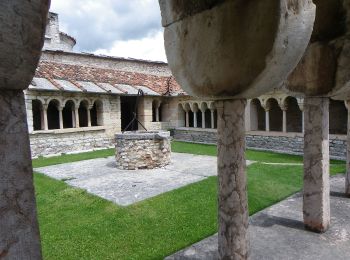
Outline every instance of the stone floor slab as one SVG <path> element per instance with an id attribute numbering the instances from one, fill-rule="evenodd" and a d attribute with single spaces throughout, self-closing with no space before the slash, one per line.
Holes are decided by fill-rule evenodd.
<path id="1" fill-rule="evenodd" d="M 148 170 L 136 170 L 132 171 L 124 170 L 120 170 L 115 167 L 114 157 L 104 158 L 57 165 L 35 169 L 35 171 L 42 173 L 50 177 L 60 180 L 64 180 L 67 184 L 84 189 L 91 193 L 113 202 L 119 205 L 126 206 L 143 200 L 205 179 L 210 176 L 215 176 L 217 173 L 217 168 L 216 157 L 174 153 L 172 155 L 172 163 L 164 168 Z"/>
<path id="2" fill-rule="evenodd" d="M 313 260 L 317 259 L 328 260 L 341 260 L 350 259 L 350 198 L 346 198 L 344 192 L 344 187 L 345 181 L 344 176 L 336 176 L 331 179 L 331 227 L 326 233 L 320 234 L 314 233 L 304 230 L 302 207 L 302 194 L 297 194 L 283 201 L 252 216 L 250 219 L 251 260 Z M 218 259 L 217 246 L 217 235 L 214 235 L 186 249 L 166 258 L 166 260 L 214 260 Z"/>

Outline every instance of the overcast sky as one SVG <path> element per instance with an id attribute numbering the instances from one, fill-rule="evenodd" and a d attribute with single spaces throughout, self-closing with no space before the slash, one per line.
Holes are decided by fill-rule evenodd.
<path id="1" fill-rule="evenodd" d="M 161 20 L 158 0 L 52 0 L 51 7 L 51 11 L 59 13 L 60 25 L 61 30 L 75 37 L 77 41 L 75 51 L 80 51 L 122 57 L 128 57 L 161 61 L 166 61 L 165 53 L 163 45 L 163 30 L 161 26 Z"/>

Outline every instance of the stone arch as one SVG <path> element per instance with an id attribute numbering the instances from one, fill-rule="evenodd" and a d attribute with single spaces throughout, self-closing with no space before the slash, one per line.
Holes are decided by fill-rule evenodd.
<path id="1" fill-rule="evenodd" d="M 63 119 L 63 127 L 66 128 L 72 128 L 76 127 L 76 119 L 75 112 L 76 104 L 73 100 L 67 99 L 66 101 L 65 99 L 64 106 L 62 111 Z"/>
<path id="2" fill-rule="evenodd" d="M 257 98 L 250 101 L 250 111 L 251 129 L 249 130 L 254 131 L 265 131 L 266 129 L 266 120 L 265 115 L 266 117 L 265 111 L 261 104 L 261 101 Z"/>
<path id="3" fill-rule="evenodd" d="M 302 123 L 303 118 L 302 113 L 299 106 L 298 101 L 295 97 L 288 96 L 284 101 L 284 105 L 286 109 L 287 130 L 287 132 L 302 132 L 302 128 L 303 122 Z"/>
<path id="4" fill-rule="evenodd" d="M 347 124 L 348 116 L 347 118 L 348 113 L 345 105 L 343 101 L 334 100 L 330 99 L 329 108 L 329 133 L 331 134 L 346 135 L 347 133 Z"/>
<path id="5" fill-rule="evenodd" d="M 44 130 L 44 106 L 43 108 L 44 101 L 43 103 L 41 99 L 36 99 L 32 100 L 32 107 L 33 125 L 33 130 L 35 131 Z"/>
<path id="6" fill-rule="evenodd" d="M 199 117 L 198 119 L 200 113 L 198 113 L 199 109 L 199 104 L 196 102 L 191 102 L 190 105 L 192 114 L 191 112 L 190 115 L 190 123 L 192 118 L 192 127 L 196 128 L 200 125 L 199 122 Z"/>
<path id="7" fill-rule="evenodd" d="M 104 125 L 103 116 L 104 108 L 103 103 L 101 100 L 97 99 L 98 100 L 94 100 L 90 114 L 91 114 L 91 125 L 94 126 L 102 126 Z"/>
<path id="8" fill-rule="evenodd" d="M 47 113 L 48 129 L 50 130 L 55 129 L 59 129 L 60 127 L 60 121 L 59 123 L 60 117 L 60 110 L 61 104 L 59 100 L 57 99 L 50 99 L 49 103 L 48 101 Z"/>
<path id="9" fill-rule="evenodd" d="M 78 109 L 79 119 L 79 126 L 82 127 L 88 127 L 89 125 L 89 118 L 90 114 L 89 111 L 90 107 L 90 103 L 88 100 L 84 99 L 80 101 L 80 104 Z"/>
<path id="10" fill-rule="evenodd" d="M 278 102 L 275 98 L 269 98 L 266 102 L 267 109 L 269 110 L 269 119 L 270 131 L 282 131 L 283 129 L 283 112 Z"/>
<path id="11" fill-rule="evenodd" d="M 152 102 L 152 122 L 156 122 L 160 121 L 160 106 L 161 102 L 157 99 L 154 99 Z"/>

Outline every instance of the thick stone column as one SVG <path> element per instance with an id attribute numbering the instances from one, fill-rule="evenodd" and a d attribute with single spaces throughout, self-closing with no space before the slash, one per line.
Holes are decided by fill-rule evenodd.
<path id="1" fill-rule="evenodd" d="M 58 107 L 59 113 L 59 125 L 60 129 L 63 129 L 64 128 L 63 119 L 63 109 L 61 106 L 59 109 Z"/>
<path id="2" fill-rule="evenodd" d="M 345 188 L 345 192 L 346 196 L 350 197 L 350 112 L 349 101 L 347 101 L 346 104 L 347 104 L 348 114 L 347 139 L 347 168 L 346 173 Z"/>
<path id="3" fill-rule="evenodd" d="M 40 237 L 39 232 L 38 223 L 36 219 L 36 207 L 33 183 L 33 178 L 29 140 L 26 115 L 26 111 L 23 92 L 20 90 L 0 90 L 0 185 L 0 259 L 41 259 Z"/>
<path id="4" fill-rule="evenodd" d="M 215 110 L 211 109 L 211 128 L 214 129 L 215 127 L 215 122 L 214 111 Z"/>
<path id="5" fill-rule="evenodd" d="M 330 201 L 329 166 L 329 98 L 314 98 L 305 98 L 305 102 L 304 109 L 305 115 L 304 152 L 304 171 L 303 210 L 305 227 L 310 230 L 317 232 L 325 232 L 328 228 L 330 224 Z"/>
<path id="6" fill-rule="evenodd" d="M 267 109 L 265 109 L 265 131 L 268 132 L 270 131 L 270 117 L 269 110 Z"/>
<path id="7" fill-rule="evenodd" d="M 219 230 L 218 234 L 219 254 L 220 259 L 248 259 L 249 253 L 248 224 L 248 218 L 249 214 L 248 210 L 247 189 L 245 167 L 246 169 L 245 152 L 245 112 L 246 100 L 227 100 L 218 102 L 218 166 L 219 188 Z"/>

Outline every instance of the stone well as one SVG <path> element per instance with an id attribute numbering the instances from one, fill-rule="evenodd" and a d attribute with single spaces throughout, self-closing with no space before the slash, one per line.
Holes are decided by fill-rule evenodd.
<path id="1" fill-rule="evenodd" d="M 149 169 L 164 167 L 170 163 L 171 155 L 170 132 L 166 131 L 134 131 L 132 132 L 128 132 L 116 134 L 116 162 L 117 168 L 126 170 Z"/>

